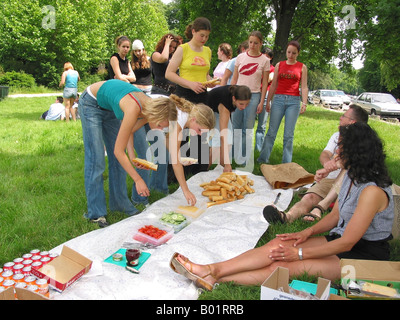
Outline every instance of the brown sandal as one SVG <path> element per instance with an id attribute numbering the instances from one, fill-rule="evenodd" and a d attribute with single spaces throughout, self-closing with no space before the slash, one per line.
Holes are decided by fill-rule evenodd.
<path id="1" fill-rule="evenodd" d="M 171 259 L 170 263 L 170 267 L 171 267 L 173 271 L 184 276 L 195 283 L 195 285 L 206 290 L 211 291 L 212 291 L 214 287 L 214 286 L 210 283 L 203 279 L 211 275 L 215 280 L 215 278 L 212 273 L 210 265 L 207 265 L 209 269 L 209 273 L 202 277 L 195 275 L 192 271 L 192 264 L 189 260 L 189 259 L 183 256 L 178 253 L 174 253 L 174 254 Z M 190 269 L 189 269 L 177 259 L 178 255 L 184 258 L 185 263 L 189 263 L 190 267 Z"/>
<path id="2" fill-rule="evenodd" d="M 325 209 L 319 205 L 315 205 L 310 211 L 309 213 L 304 215 L 303 219 L 304 221 L 311 222 L 318 221 L 322 218 L 322 214 L 327 210 Z M 319 216 L 315 214 L 313 214 L 310 212 L 314 210 L 315 209 L 319 209 L 321 213 L 320 214 Z M 305 217 L 309 217 L 314 219 L 314 221 L 309 221 L 311 220 L 304 219 Z"/>

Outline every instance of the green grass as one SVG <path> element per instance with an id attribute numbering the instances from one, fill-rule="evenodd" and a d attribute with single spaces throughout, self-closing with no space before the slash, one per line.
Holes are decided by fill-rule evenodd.
<path id="1" fill-rule="evenodd" d="M 47 250 L 78 236 L 96 229 L 96 225 L 89 223 L 83 218 L 86 208 L 83 177 L 84 159 L 84 152 L 80 122 L 55 122 L 38 120 L 39 116 L 54 102 L 55 97 L 43 97 L 39 98 L 6 98 L 0 102 L 0 256 L 0 265 L 35 248 Z M 301 116 L 298 121 L 295 134 L 293 159 L 311 173 L 320 168 L 318 157 L 332 133 L 336 131 L 339 121 L 339 114 L 319 107 L 309 106 L 306 114 Z M 397 141 L 400 131 L 400 126 L 371 120 L 370 124 L 379 134 L 385 142 L 387 154 L 387 163 L 394 182 L 400 185 L 400 171 L 397 167 L 400 155 L 400 146 Z M 201 295 L 200 299 L 228 300 L 259 299 L 259 288 L 238 286 L 230 283 L 220 285 L 215 291 Z M 267 231 L 260 239 L 258 245 L 265 243 L 277 233 L 297 231 L 309 225 L 299 220 L 290 225 L 271 225 Z M 282 154 L 282 127 L 279 132 L 271 158 L 271 164 L 281 163 Z M 123 213 L 113 212 L 108 214 L 108 219 L 112 224 L 127 218 Z M 391 260 L 400 260 L 400 241 L 392 241 L 393 253 Z M 154 202 L 164 196 L 154 191 L 149 202 Z M 128 194 L 132 193 L 132 180 L 128 177 Z M 260 166 L 256 163 L 253 173 L 260 175 Z M 171 194 L 178 188 L 177 183 L 169 186 Z M 107 171 L 104 176 L 106 193 L 108 188 Z M 291 205 L 299 200 L 295 196 Z M 259 156 L 256 152 L 255 159 Z"/>

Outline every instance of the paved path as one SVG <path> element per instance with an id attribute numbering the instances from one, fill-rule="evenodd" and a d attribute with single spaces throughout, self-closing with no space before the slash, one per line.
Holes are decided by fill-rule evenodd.
<path id="1" fill-rule="evenodd" d="M 56 96 L 62 96 L 62 92 L 58 93 L 48 93 L 30 94 L 15 94 L 9 95 L 6 97 L 13 98 L 17 98 L 26 97 L 30 98 L 35 97 L 39 97 Z"/>

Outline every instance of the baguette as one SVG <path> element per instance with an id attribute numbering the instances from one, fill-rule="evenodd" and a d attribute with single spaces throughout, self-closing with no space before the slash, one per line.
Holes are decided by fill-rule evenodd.
<path id="1" fill-rule="evenodd" d="M 143 159 L 137 158 L 133 158 L 135 159 L 131 159 L 132 163 L 141 165 L 145 167 L 145 168 L 150 170 L 157 171 L 158 167 L 159 166 L 149 161 Z"/>
<path id="2" fill-rule="evenodd" d="M 217 85 L 221 83 L 221 79 L 217 78 L 214 79 L 210 80 L 209 80 L 205 82 L 202 82 L 202 85 L 206 86 L 211 85 Z"/>
<path id="3" fill-rule="evenodd" d="M 208 197 L 209 201 L 207 204 L 207 208 L 216 205 L 222 204 L 233 201 L 243 199 L 246 194 L 254 193 L 256 191 L 250 186 L 254 185 L 254 181 L 250 179 L 245 175 L 238 175 L 232 172 L 227 172 L 221 174 L 217 179 L 200 185 L 204 190 L 201 195 Z"/>
<path id="4" fill-rule="evenodd" d="M 218 196 L 220 195 L 220 191 L 215 191 L 211 190 L 213 191 L 203 191 L 202 194 L 204 196 Z"/>

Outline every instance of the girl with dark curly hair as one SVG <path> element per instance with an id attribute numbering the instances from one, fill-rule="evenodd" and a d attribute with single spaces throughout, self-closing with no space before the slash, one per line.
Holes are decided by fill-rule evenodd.
<path id="1" fill-rule="evenodd" d="M 364 123 L 357 123 L 340 128 L 339 151 L 339 156 L 343 166 L 347 171 L 337 200 L 332 211 L 311 227 L 299 232 L 286 234 L 279 234 L 272 240 L 263 246 L 250 250 L 232 259 L 222 262 L 205 265 L 194 264 L 185 257 L 177 253 L 171 258 L 171 268 L 175 271 L 194 281 L 199 286 L 211 290 L 216 282 L 226 282 L 233 281 L 240 284 L 249 285 L 259 285 L 279 266 L 288 268 L 291 276 L 299 275 L 305 273 L 320 276 L 332 280 L 340 279 L 341 274 L 340 265 L 340 258 L 378 260 L 388 260 L 390 255 L 388 242 L 392 237 L 391 233 L 394 215 L 394 207 L 392 194 L 390 186 L 392 182 L 389 176 L 384 162 L 385 156 L 382 143 L 374 130 Z M 327 236 L 320 235 L 329 231 Z"/>

